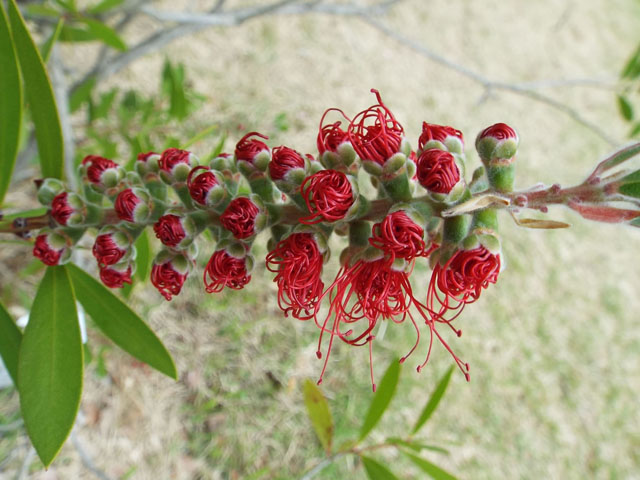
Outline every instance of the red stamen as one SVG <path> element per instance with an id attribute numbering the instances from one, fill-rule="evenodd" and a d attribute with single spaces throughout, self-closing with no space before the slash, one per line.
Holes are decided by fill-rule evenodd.
<path id="1" fill-rule="evenodd" d="M 221 291 L 226 287 L 233 289 L 241 289 L 250 281 L 251 276 L 247 274 L 246 263 L 244 258 L 236 258 L 230 255 L 224 250 L 217 250 L 211 257 L 205 269 L 203 278 L 207 293 L 216 293 Z"/>
<path id="2" fill-rule="evenodd" d="M 348 178 L 344 173 L 334 170 L 321 170 L 321 171 L 306 178 L 302 184 L 300 190 L 308 209 L 312 215 L 300 219 L 300 222 L 306 224 L 315 224 L 325 221 L 331 222 L 343 219 L 355 201 L 353 188 Z"/>

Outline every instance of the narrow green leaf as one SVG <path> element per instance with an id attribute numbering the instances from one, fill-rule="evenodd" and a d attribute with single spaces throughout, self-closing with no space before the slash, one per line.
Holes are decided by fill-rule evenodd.
<path id="1" fill-rule="evenodd" d="M 68 25 L 64 25 L 61 32 L 60 36 L 60 40 L 64 42 L 88 42 L 97 40 L 95 34 L 88 29 L 89 28 L 84 26 L 82 28 L 75 26 Z"/>
<path id="2" fill-rule="evenodd" d="M 387 467 L 369 457 L 361 456 L 361 459 L 366 472 L 369 479 L 374 480 L 398 480 L 398 477 L 391 472 Z"/>
<path id="3" fill-rule="evenodd" d="M 307 410 L 308 415 L 318 438 L 327 453 L 331 452 L 334 427 L 332 417 L 327 400 L 320 389 L 315 382 L 307 379 L 304 385 L 304 400 Z"/>
<path id="4" fill-rule="evenodd" d="M 22 413 L 29 436 L 35 449 L 45 466 L 49 466 L 58 453 L 71 430 L 78 410 L 82 390 L 83 372 L 83 351 L 73 289 L 65 266 L 48 267 L 39 286 L 31 309 L 29 322 L 25 330 L 19 354 L 18 383 Z"/>
<path id="5" fill-rule="evenodd" d="M 624 68 L 621 75 L 622 78 L 626 78 L 633 79 L 640 76 L 640 44 L 638 47 L 629 59 Z"/>
<path id="6" fill-rule="evenodd" d="M 20 133 L 22 122 L 22 83 L 20 77 L 18 62 L 9 24 L 9 20 L 4 9 L 4 4 L 0 1 L 0 86 L 0 144 L 0 206 L 9 187 L 17 155 L 20 141 Z"/>
<path id="7" fill-rule="evenodd" d="M 166 348 L 158 338 L 142 319 L 109 290 L 87 273 L 71 263 L 68 268 L 78 299 L 84 308 L 104 334 L 125 351 L 171 378 L 177 379 L 177 372 L 174 362 Z"/>
<path id="8" fill-rule="evenodd" d="M 136 271 L 135 276 L 142 281 L 146 280 L 149 274 L 151 266 L 151 248 L 147 230 L 144 230 L 135 242 L 136 254 Z"/>
<path id="9" fill-rule="evenodd" d="M 212 125 L 206 128 L 198 133 L 182 145 L 181 149 L 187 149 L 194 144 L 198 142 L 211 135 L 218 130 L 219 126 L 217 125 Z"/>
<path id="10" fill-rule="evenodd" d="M 453 367 L 450 367 L 441 379 L 430 397 L 412 431 L 412 435 L 416 434 L 428 420 L 436 409 L 446 390 L 453 372 Z"/>
<path id="11" fill-rule="evenodd" d="M 58 18 L 61 16 L 61 12 L 57 9 L 41 4 L 30 4 L 26 6 L 26 12 L 28 17 L 49 17 Z"/>
<path id="12" fill-rule="evenodd" d="M 403 451 L 404 455 L 413 463 L 425 473 L 429 475 L 436 480 L 457 480 L 456 477 L 425 459 Z"/>
<path id="13" fill-rule="evenodd" d="M 624 195 L 630 196 L 636 198 L 640 198 L 640 183 L 630 183 L 628 184 L 624 184 L 619 187 L 619 192 Z"/>
<path id="14" fill-rule="evenodd" d="M 408 448 L 414 451 L 418 452 L 422 450 L 428 450 L 436 452 L 445 454 L 449 454 L 449 451 L 441 447 L 433 445 L 421 443 L 417 441 L 413 440 L 409 441 L 396 437 L 388 437 L 385 442 L 388 443 Z"/>
<path id="15" fill-rule="evenodd" d="M 92 91 L 94 87 L 96 82 L 96 78 L 92 76 L 83 83 L 76 88 L 72 93 L 69 100 L 69 108 L 72 113 L 76 111 L 86 102 L 90 99 Z"/>
<path id="16" fill-rule="evenodd" d="M 124 0 L 104 0 L 96 5 L 88 9 L 88 12 L 92 14 L 101 14 L 113 9 L 117 7 L 122 4 Z"/>
<path id="17" fill-rule="evenodd" d="M 640 134 L 640 122 L 639 122 L 635 124 L 629 134 L 629 137 L 634 137 Z"/>
<path id="18" fill-rule="evenodd" d="M 58 40 L 60 36 L 64 22 L 64 18 L 60 18 L 57 23 L 52 33 L 46 41 L 42 44 L 40 51 L 44 63 L 47 64 L 49 59 L 50 54 L 53 46 Z"/>
<path id="19" fill-rule="evenodd" d="M 17 377 L 19 352 L 22 335 L 20 331 L 9 314 L 0 302 L 0 355 L 13 381 L 14 385 L 18 385 L 18 375 Z"/>
<path id="20" fill-rule="evenodd" d="M 9 17 L 26 91 L 32 118 L 35 128 L 42 174 L 45 177 L 62 178 L 63 170 L 63 141 L 59 118 L 53 91 L 43 62 L 39 52 L 31 37 L 17 6 L 14 0 L 9 0 Z"/>
<path id="21" fill-rule="evenodd" d="M 363 440 L 377 424 L 389 405 L 396 391 L 401 368 L 400 362 L 396 359 L 393 359 L 376 390 L 370 405 L 361 429 L 359 440 Z"/>
<path id="22" fill-rule="evenodd" d="M 62 7 L 70 12 L 75 13 L 77 13 L 77 8 L 75 0 L 54 0 L 55 2 L 56 3 Z"/>
<path id="23" fill-rule="evenodd" d="M 103 43 L 120 51 L 124 51 L 128 48 L 126 44 L 118 34 L 118 33 L 109 26 L 97 20 L 89 18 L 82 18 L 80 21 L 86 24 L 89 30 L 93 35 L 95 39 L 101 40 Z"/>
<path id="24" fill-rule="evenodd" d="M 634 114 L 633 107 L 629 101 L 626 97 L 622 95 L 618 95 L 617 98 L 618 106 L 620 113 L 625 120 L 630 122 L 634 119 Z"/>

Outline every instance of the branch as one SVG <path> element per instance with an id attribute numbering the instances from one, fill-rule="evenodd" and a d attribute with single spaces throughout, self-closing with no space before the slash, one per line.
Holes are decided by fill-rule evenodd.
<path id="1" fill-rule="evenodd" d="M 458 64 L 401 34 L 367 15 L 362 15 L 362 20 L 379 31 L 423 56 L 474 81 L 485 88 L 485 97 L 495 90 L 501 90 L 524 96 L 560 111 L 590 130 L 611 146 L 615 146 L 620 143 L 605 132 L 596 124 L 585 118 L 575 109 L 553 98 L 533 90 L 532 84 L 513 84 L 491 80 L 483 75 L 462 65 Z"/>

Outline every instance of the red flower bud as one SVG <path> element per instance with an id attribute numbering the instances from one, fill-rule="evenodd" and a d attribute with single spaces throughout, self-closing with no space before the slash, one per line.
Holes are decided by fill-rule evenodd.
<path id="1" fill-rule="evenodd" d="M 181 164 L 185 164 L 190 167 L 192 163 L 191 158 L 191 153 L 187 151 L 175 148 L 169 148 L 163 152 L 159 161 L 159 167 L 161 170 L 170 174 L 172 173 L 175 167 Z"/>
<path id="2" fill-rule="evenodd" d="M 427 256 L 436 248 L 432 245 L 428 250 L 424 239 L 424 229 L 413 221 L 403 210 L 398 211 L 388 214 L 383 221 L 373 225 L 372 236 L 369 240 L 370 244 L 375 247 L 390 255 L 392 259 L 398 258 L 402 258 L 410 261 L 419 256 Z"/>
<path id="3" fill-rule="evenodd" d="M 301 186 L 301 193 L 311 214 L 309 217 L 301 218 L 299 222 L 307 224 L 315 224 L 324 221 L 332 222 L 343 219 L 355 201 L 353 187 L 347 176 L 343 173 L 335 170 L 322 170 L 317 173 L 306 178 Z"/>
<path id="4" fill-rule="evenodd" d="M 499 141 L 509 139 L 518 139 L 518 136 L 514 129 L 504 123 L 497 123 L 480 132 L 477 138 L 477 142 L 486 138 L 492 138 Z"/>
<path id="5" fill-rule="evenodd" d="M 153 227 L 156 237 L 165 245 L 171 247 L 175 247 L 187 236 L 180 217 L 176 215 L 169 214 L 160 217 Z"/>
<path id="6" fill-rule="evenodd" d="M 312 233 L 293 233 L 283 240 L 279 242 L 276 246 L 266 257 L 266 266 L 268 270 L 277 274 L 274 280 L 278 286 L 278 305 L 287 316 L 291 312 L 294 317 L 300 319 L 308 319 L 314 316 L 311 312 L 315 307 L 324 287 L 321 277 L 323 261 L 323 256 Z"/>
<path id="7" fill-rule="evenodd" d="M 517 133 L 509 126 L 503 123 L 497 123 L 485 129 L 477 136 L 475 146 L 483 162 L 497 162 L 513 159 L 516 153 L 519 141 Z"/>
<path id="8" fill-rule="evenodd" d="M 453 155 L 449 152 L 438 149 L 428 149 L 423 152 L 418 159 L 417 164 L 417 177 L 420 184 L 430 192 L 441 194 L 448 194 L 461 179 L 460 172 Z"/>
<path id="9" fill-rule="evenodd" d="M 150 152 L 143 153 L 139 153 L 137 156 L 137 161 L 146 163 L 152 156 L 159 155 L 155 152 L 150 151 Z"/>
<path id="10" fill-rule="evenodd" d="M 320 129 L 317 138 L 317 146 L 319 153 L 321 156 L 327 151 L 337 153 L 338 148 L 342 143 L 350 141 L 347 132 L 341 129 L 341 121 L 338 121 L 332 124 L 322 125 L 327 114 L 332 111 L 337 111 L 350 122 L 350 121 L 341 110 L 332 108 L 325 111 L 320 122 Z"/>
<path id="11" fill-rule="evenodd" d="M 54 238 L 51 237 L 52 234 L 41 234 L 36 238 L 33 250 L 33 255 L 47 265 L 52 266 L 58 265 L 60 263 L 61 257 L 67 248 L 64 242 L 55 242 L 56 245 L 52 245 Z"/>
<path id="12" fill-rule="evenodd" d="M 113 265 L 119 262 L 129 251 L 131 247 L 130 243 L 124 243 L 126 236 L 124 233 L 112 231 L 98 235 L 92 248 L 92 252 L 97 261 L 99 266 L 104 266 Z M 116 238 L 116 234 L 121 237 L 120 239 Z"/>
<path id="13" fill-rule="evenodd" d="M 119 193 L 114 203 L 114 209 L 119 219 L 134 223 L 140 221 L 142 216 L 146 217 L 148 214 L 148 206 L 144 200 L 137 194 L 141 192 L 128 188 Z"/>
<path id="14" fill-rule="evenodd" d="M 207 293 L 220 292 L 226 287 L 237 290 L 242 288 L 250 281 L 251 277 L 247 272 L 246 257 L 237 258 L 231 255 L 225 250 L 217 250 L 211 257 L 205 269 L 203 279 Z"/>
<path id="15" fill-rule="evenodd" d="M 305 164 L 305 160 L 297 151 L 285 146 L 281 146 L 273 149 L 272 158 L 269 164 L 269 173 L 272 180 L 282 180 L 290 170 L 298 168 L 304 169 Z"/>
<path id="16" fill-rule="evenodd" d="M 187 186 L 193 200 L 197 203 L 204 206 L 208 204 L 208 198 L 210 193 L 219 183 L 215 174 L 205 166 L 197 166 L 191 170 L 187 178 Z"/>
<path id="17" fill-rule="evenodd" d="M 104 285 L 110 288 L 122 288 L 125 283 L 131 284 L 132 280 L 131 281 L 132 267 L 128 264 L 123 265 L 117 265 L 101 267 L 99 276 Z"/>
<path id="18" fill-rule="evenodd" d="M 449 126 L 444 126 L 423 122 L 422 128 L 422 132 L 419 138 L 418 144 L 418 148 L 420 151 L 424 150 L 426 144 L 434 140 L 443 144 L 444 144 L 448 137 L 453 137 L 459 140 L 462 145 L 463 143 L 463 136 L 462 132 Z"/>
<path id="19" fill-rule="evenodd" d="M 261 153 L 265 151 L 269 153 L 269 147 L 263 142 L 259 140 L 249 138 L 255 136 L 265 139 L 269 137 L 256 132 L 250 132 L 243 137 L 236 145 L 235 152 L 236 161 L 245 161 L 252 164 L 257 156 Z"/>
<path id="20" fill-rule="evenodd" d="M 51 215 L 55 220 L 55 221 L 61 225 L 66 226 L 70 216 L 74 213 L 74 209 L 69 205 L 68 200 L 68 192 L 61 192 L 53 198 L 51 206 Z"/>
<path id="21" fill-rule="evenodd" d="M 151 273 L 151 282 L 165 298 L 169 302 L 172 297 L 179 294 L 184 283 L 188 275 L 188 268 L 185 272 L 175 266 L 171 259 L 170 259 L 163 263 L 154 263 Z"/>
<path id="22" fill-rule="evenodd" d="M 83 159 L 82 163 L 86 168 L 87 179 L 92 183 L 100 186 L 104 185 L 103 174 L 108 170 L 114 170 L 118 168 L 118 164 L 106 158 L 94 155 L 89 155 Z M 116 171 L 114 172 L 114 181 L 117 177 Z"/>
<path id="23" fill-rule="evenodd" d="M 383 103 L 378 90 L 372 89 L 378 100 L 377 104 L 359 113 L 350 124 L 347 131 L 348 137 L 355 151 L 362 160 L 367 160 L 382 165 L 390 158 L 400 151 L 402 141 L 404 137 L 404 130 L 392 113 Z"/>
<path id="24" fill-rule="evenodd" d="M 220 218 L 223 227 L 229 231 L 238 239 L 244 239 L 250 237 L 256 233 L 256 218 L 261 211 L 256 204 L 247 197 L 239 197 L 231 201 Z"/>

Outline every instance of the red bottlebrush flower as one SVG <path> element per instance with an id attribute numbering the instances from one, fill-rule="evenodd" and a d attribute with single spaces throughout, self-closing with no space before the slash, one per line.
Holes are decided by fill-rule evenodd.
<path id="1" fill-rule="evenodd" d="M 203 278 L 206 290 L 209 293 L 220 292 L 226 287 L 237 290 L 242 288 L 250 281 L 251 277 L 247 270 L 246 257 L 238 258 L 231 255 L 225 250 L 217 250 L 211 257 L 205 269 Z"/>
<path id="2" fill-rule="evenodd" d="M 305 161 L 301 154 L 291 148 L 284 146 L 280 146 L 273 149 L 272 154 L 272 158 L 269 164 L 269 173 L 272 180 L 282 180 L 290 170 L 298 168 L 304 169 Z"/>
<path id="3" fill-rule="evenodd" d="M 392 113 L 383 103 L 378 90 L 372 89 L 378 100 L 377 104 L 361 112 L 353 119 L 348 128 L 347 135 L 354 149 L 361 159 L 370 161 L 382 165 L 390 158 L 400 151 L 401 144 L 404 137 L 404 130 Z"/>
<path id="4" fill-rule="evenodd" d="M 250 237 L 256 233 L 256 218 L 261 211 L 252 200 L 247 197 L 239 197 L 231 201 L 220 218 L 222 226 L 233 234 L 236 239 L 244 239 Z"/>
<path id="5" fill-rule="evenodd" d="M 104 285 L 110 288 L 122 288 L 125 283 L 131 284 L 132 280 L 131 279 L 132 269 L 129 264 L 122 266 L 117 265 L 101 267 L 99 276 Z"/>
<path id="6" fill-rule="evenodd" d="M 244 161 L 253 164 L 255 159 L 260 153 L 265 152 L 269 153 L 269 147 L 263 142 L 259 140 L 251 138 L 249 138 L 255 136 L 266 140 L 268 137 L 257 132 L 251 132 L 242 137 L 241 140 L 236 144 L 235 153 L 236 161 Z"/>
<path id="7" fill-rule="evenodd" d="M 441 194 L 448 194 L 461 179 L 460 171 L 452 154 L 446 151 L 435 149 L 428 149 L 423 152 L 418 159 L 417 164 L 417 177 L 420 184 L 430 192 Z"/>
<path id="8" fill-rule="evenodd" d="M 175 148 L 169 148 L 163 152 L 159 161 L 159 167 L 161 170 L 170 174 L 172 173 L 175 167 L 181 164 L 185 164 L 190 167 L 192 162 L 191 161 L 191 153 L 187 151 Z"/>
<path id="9" fill-rule="evenodd" d="M 449 126 L 445 126 L 426 123 L 428 122 L 423 122 L 422 128 L 422 132 L 419 138 L 418 145 L 418 150 L 423 151 L 427 143 L 434 140 L 444 144 L 448 137 L 452 137 L 457 138 L 463 145 L 463 136 L 462 132 Z"/>
<path id="10" fill-rule="evenodd" d="M 208 197 L 213 188 L 219 185 L 218 179 L 212 171 L 207 166 L 197 166 L 191 170 L 187 178 L 187 185 L 190 195 L 195 202 L 203 206 L 208 204 Z"/>
<path id="11" fill-rule="evenodd" d="M 324 154 L 327 151 L 337 153 L 338 148 L 342 143 L 350 141 L 347 132 L 340 128 L 342 122 L 338 121 L 332 124 L 323 125 L 325 117 L 329 112 L 334 111 L 339 112 L 349 123 L 350 121 L 341 110 L 332 108 L 325 111 L 320 121 L 319 132 L 317 138 L 317 147 L 320 155 Z"/>
<path id="12" fill-rule="evenodd" d="M 60 248 L 56 248 L 58 245 L 52 245 L 50 239 L 50 235 L 42 234 L 36 238 L 33 250 L 33 255 L 45 264 L 49 266 L 54 266 L 59 264 L 62 255 L 66 248 L 63 242 Z"/>
<path id="13" fill-rule="evenodd" d="M 278 305 L 287 317 L 290 312 L 295 318 L 306 320 L 313 316 L 312 312 L 324 287 L 321 277 L 323 261 L 323 257 L 313 233 L 294 233 L 278 243 L 272 251 L 266 256 L 266 266 L 268 270 L 277 274 L 274 280 L 278 286 Z"/>
<path id="14" fill-rule="evenodd" d="M 343 173 L 335 170 L 322 170 L 317 173 L 306 178 L 301 186 L 301 193 L 311 214 L 309 217 L 301 218 L 299 222 L 307 224 L 315 224 L 324 221 L 332 222 L 343 219 L 355 201 L 353 187 L 347 176 Z"/>
<path id="15" fill-rule="evenodd" d="M 497 123 L 480 132 L 477 138 L 477 142 L 488 137 L 498 140 L 517 139 L 518 136 L 514 129 L 504 123 Z"/>
<path id="16" fill-rule="evenodd" d="M 61 192 L 53 198 L 51 206 L 51 215 L 55 220 L 58 224 L 66 226 L 70 216 L 74 213 L 74 208 L 68 204 L 68 192 Z"/>
<path id="17" fill-rule="evenodd" d="M 131 245 L 128 243 L 121 242 L 126 238 L 126 234 L 115 232 L 106 232 L 98 235 L 92 248 L 92 252 L 98 263 L 98 265 L 102 267 L 116 264 L 128 253 Z M 123 237 L 120 239 L 115 238 L 117 235 Z"/>
<path id="18" fill-rule="evenodd" d="M 400 210 L 387 215 L 382 222 L 377 223 L 373 225 L 372 236 L 369 240 L 370 244 L 375 247 L 390 255 L 392 259 L 398 258 L 402 258 L 408 261 L 420 256 L 427 256 L 436 248 L 433 244 L 428 250 L 424 238 L 424 229 L 413 221 L 404 211 Z"/>
<path id="19" fill-rule="evenodd" d="M 188 270 L 183 272 L 175 266 L 171 260 L 169 260 L 164 263 L 154 263 L 151 273 L 151 282 L 165 298 L 169 302 L 172 297 L 178 295 L 188 275 Z"/>
<path id="20" fill-rule="evenodd" d="M 156 237 L 165 245 L 171 247 L 175 247 L 187 236 L 181 221 L 181 217 L 175 215 L 170 214 L 160 217 L 153 227 Z"/>
<path id="21" fill-rule="evenodd" d="M 146 216 L 148 213 L 148 207 L 145 201 L 137 194 L 141 192 L 134 191 L 134 189 L 128 188 L 119 193 L 114 203 L 114 208 L 117 215 L 121 220 L 123 220 L 134 223 L 141 220 L 141 216 Z"/>
<path id="22" fill-rule="evenodd" d="M 82 163 L 86 168 L 86 174 L 89 181 L 96 185 L 103 185 L 103 174 L 108 170 L 118 169 L 118 164 L 106 158 L 94 155 L 89 155 L 83 159 Z M 116 179 L 115 174 L 113 179 Z"/>

